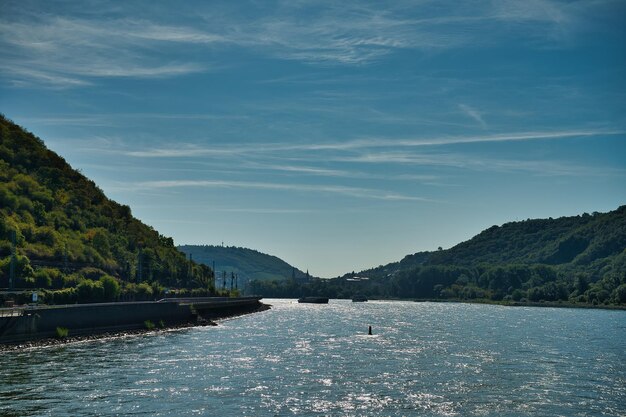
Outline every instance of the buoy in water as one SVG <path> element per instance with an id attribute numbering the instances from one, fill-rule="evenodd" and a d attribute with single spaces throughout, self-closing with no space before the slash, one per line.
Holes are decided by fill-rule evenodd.
<path id="1" fill-rule="evenodd" d="M 373 327 L 369 326 L 368 333 L 368 335 L 372 335 L 372 328 Z"/>

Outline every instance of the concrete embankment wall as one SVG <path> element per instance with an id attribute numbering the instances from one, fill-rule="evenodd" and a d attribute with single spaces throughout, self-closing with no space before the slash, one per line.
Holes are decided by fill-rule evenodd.
<path id="1" fill-rule="evenodd" d="M 171 300 L 156 302 L 140 302 L 85 304 L 24 309 L 19 316 L 0 317 L 0 343 L 18 343 L 24 341 L 55 337 L 57 327 L 68 328 L 70 336 L 98 334 L 108 332 L 145 328 L 145 323 L 148 319 L 157 326 L 162 323 L 167 326 L 189 323 L 196 323 L 199 317 L 210 319 L 245 313 L 253 311 L 261 306 L 258 298 L 232 299 L 205 299 L 199 300 L 188 299 L 184 301 Z"/>
<path id="2" fill-rule="evenodd" d="M 244 297 L 246 298 L 231 299 L 227 299 L 221 302 L 205 301 L 207 302 L 197 301 L 193 302 L 192 307 L 194 312 L 204 319 L 217 319 L 252 312 L 258 310 L 262 305 L 259 298 L 253 297 Z"/>

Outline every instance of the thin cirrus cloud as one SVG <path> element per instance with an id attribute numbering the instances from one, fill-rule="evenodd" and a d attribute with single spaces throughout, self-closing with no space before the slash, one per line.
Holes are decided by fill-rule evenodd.
<path id="1" fill-rule="evenodd" d="M 357 156 L 339 157 L 332 160 L 336 162 L 341 162 L 375 164 L 395 164 L 407 166 L 430 166 L 460 169 L 465 171 L 484 172 L 494 172 L 507 173 L 522 172 L 537 176 L 606 177 L 622 177 L 626 175 L 626 170 L 612 167 L 590 166 L 584 166 L 580 164 L 568 163 L 556 160 L 544 160 L 538 161 L 487 157 L 455 153 L 431 154 L 419 154 L 403 152 L 378 152 L 376 153 L 363 153 Z M 432 185 L 450 185 L 438 182 Z"/>
<path id="2" fill-rule="evenodd" d="M 252 169 L 257 169 L 290 173 L 319 176 L 337 177 L 346 178 L 356 178 L 369 176 L 366 173 L 351 172 L 344 170 L 330 169 L 308 166 L 284 165 L 276 165 L 253 163 L 255 164 L 248 164 L 245 168 Z"/>
<path id="3" fill-rule="evenodd" d="M 183 146 L 180 148 L 159 148 L 143 150 L 134 150 L 121 152 L 126 156 L 142 158 L 174 158 L 197 157 L 212 155 L 235 155 L 250 152 L 246 147 L 234 148 L 206 148 L 194 146 Z"/>
<path id="4" fill-rule="evenodd" d="M 582 13 L 581 7 L 575 8 L 544 0 L 534 0 L 531 6 L 520 6 L 518 2 L 478 2 L 471 7 L 455 4 L 455 14 L 450 17 L 448 8 L 426 3 L 397 2 L 383 10 L 377 5 L 358 2 L 347 2 L 341 5 L 320 5 L 315 2 L 278 2 L 277 6 L 263 9 L 253 18 L 225 12 L 230 7 L 214 3 L 209 9 L 200 4 L 195 13 L 175 22 L 163 16 L 152 16 L 148 11 L 142 19 L 113 17 L 89 18 L 79 17 L 78 11 L 64 10 L 36 13 L 13 9 L 0 19 L 0 45 L 4 51 L 0 70 L 18 86 L 29 81 L 59 87 L 78 87 L 90 85 L 96 77 L 127 77 L 142 78 L 171 77 L 213 70 L 218 63 L 210 60 L 205 52 L 236 47 L 281 59 L 323 64 L 356 65 L 368 64 L 398 50 L 432 50 L 456 48 L 471 44 L 475 47 L 495 42 L 492 33 L 511 34 L 542 33 L 576 25 L 573 15 Z M 510 21 L 526 23 L 523 27 L 509 25 Z M 417 13 L 425 17 L 407 18 Z"/>
<path id="5" fill-rule="evenodd" d="M 379 138 L 332 144 L 276 144 L 232 145 L 221 147 L 184 146 L 177 148 L 161 148 L 126 151 L 110 151 L 134 158 L 170 158 L 174 164 L 193 161 L 211 166 L 212 162 L 219 162 L 224 168 L 233 165 L 237 166 L 238 175 L 247 175 L 251 172 L 271 172 L 282 173 L 296 177 L 309 176 L 361 180 L 410 181 L 436 185 L 448 185 L 440 182 L 442 171 L 427 174 L 383 173 L 369 169 L 355 170 L 357 164 L 414 167 L 431 167 L 478 172 L 525 172 L 538 176 L 583 176 L 587 177 L 625 176 L 624 170 L 601 166 L 589 166 L 557 160 L 528 160 L 500 157 L 496 158 L 464 151 L 437 148 L 446 145 L 517 141 L 548 140 L 560 140 L 572 138 L 593 138 L 624 134 L 623 130 L 593 129 L 544 132 L 529 132 L 509 134 L 404 140 L 392 140 Z M 193 179 L 176 181 L 154 181 L 142 183 L 141 188 L 158 189 L 188 187 L 250 188 L 271 190 L 324 192 L 387 200 L 424 200 L 412 196 L 344 186 L 320 186 L 240 181 L 199 181 Z M 416 151 L 419 147 L 429 147 L 428 152 Z M 197 167 L 194 171 L 205 172 L 207 167 Z M 170 168 L 174 171 L 181 169 L 176 165 Z"/>
<path id="6" fill-rule="evenodd" d="M 456 48 L 468 45 L 477 46 L 494 43 L 492 33 L 497 32 L 503 35 L 513 32 L 526 36 L 530 33 L 562 32 L 564 26 L 573 26 L 576 20 L 569 15 L 580 11 L 546 0 L 534 0 L 531 7 L 521 7 L 514 2 L 506 1 L 496 5 L 492 2 L 454 3 L 453 7 L 442 6 L 436 3 L 395 2 L 382 9 L 379 5 L 360 2 L 344 2 L 340 5 L 316 7 L 314 2 L 282 3 L 270 15 L 244 22 L 228 22 L 236 28 L 232 36 L 227 36 L 231 41 L 243 45 L 247 44 L 264 47 L 268 53 L 276 55 L 282 58 L 322 63 L 362 64 L 374 61 L 394 51 L 403 49 L 432 50 Z M 511 21 L 525 23 L 525 27 L 510 26 Z M 213 23 L 212 16 L 208 16 L 207 21 Z M 424 16 L 419 18 L 411 17 L 416 15 Z M 485 27 L 490 29 L 486 35 Z M 301 17 L 306 14 L 306 21 Z"/>
<path id="7" fill-rule="evenodd" d="M 347 141 L 293 144 L 289 143 L 244 144 L 221 147 L 206 147 L 191 145 L 183 145 L 173 148 L 157 148 L 142 150 L 128 150 L 116 151 L 126 156 L 144 158 L 158 158 L 193 157 L 215 154 L 237 154 L 246 155 L 254 153 L 273 153 L 279 151 L 346 151 L 373 148 L 396 148 L 436 146 L 490 142 L 499 142 L 566 139 L 580 137 L 588 138 L 619 135 L 626 133 L 624 130 L 608 129 L 578 129 L 555 131 L 544 131 L 485 135 L 447 136 L 427 138 L 406 139 L 372 138 Z"/>
<path id="8" fill-rule="evenodd" d="M 484 129 L 488 127 L 487 124 L 484 119 L 482 113 L 480 112 L 476 109 L 468 105 L 464 104 L 459 104 L 459 108 L 469 117 L 474 120 Z"/>
<path id="9" fill-rule="evenodd" d="M 447 136 L 427 138 L 405 139 L 392 139 L 380 138 L 362 139 L 344 142 L 294 145 L 287 145 L 285 149 L 318 150 L 347 150 L 368 148 L 401 147 L 441 146 L 448 145 L 493 142 L 527 141 L 536 140 L 548 140 L 565 139 L 579 137 L 586 137 L 590 138 L 602 136 L 611 136 L 624 134 L 625 130 L 611 129 L 589 129 L 536 132 L 530 132 L 484 135 L 454 136 Z"/>
<path id="10" fill-rule="evenodd" d="M 155 44 L 174 43 L 212 43 L 221 41 L 219 36 L 196 31 L 189 28 L 158 25 L 148 22 L 124 19 L 111 21 L 103 20 L 86 20 L 74 18 L 37 16 L 28 22 L 0 20 L 0 44 L 4 50 L 0 71 L 17 83 L 24 83 L 29 80 L 58 87 L 73 87 L 94 84 L 90 78 L 110 77 L 154 78 L 175 76 L 206 71 L 208 65 L 193 61 L 178 62 L 156 55 L 151 51 Z"/>
<path id="11" fill-rule="evenodd" d="M 343 195 L 350 197 L 379 200 L 433 202 L 434 200 L 420 197 L 374 189 L 336 185 L 326 185 L 294 184 L 265 182 L 243 181 L 209 180 L 164 180 L 160 181 L 149 181 L 137 183 L 131 186 L 132 189 L 163 189 L 195 187 L 206 188 L 239 188 L 283 191 L 312 192 Z"/>

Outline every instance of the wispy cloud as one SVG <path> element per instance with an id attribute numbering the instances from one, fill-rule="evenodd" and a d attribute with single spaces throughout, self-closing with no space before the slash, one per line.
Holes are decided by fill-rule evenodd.
<path id="1" fill-rule="evenodd" d="M 0 70 L 15 83 L 37 82 L 54 86 L 76 87 L 89 85 L 93 78 L 110 77 L 170 77 L 205 71 L 220 65 L 220 59 L 207 59 L 215 51 L 223 52 L 226 48 L 239 47 L 277 58 L 327 65 L 361 65 L 377 61 L 397 50 L 441 50 L 471 45 L 476 46 L 493 43 L 494 32 L 504 36 L 514 36 L 519 40 L 529 36 L 574 24 L 580 9 L 545 0 L 535 0 L 531 2 L 475 2 L 470 5 L 456 4 L 453 10 L 426 2 L 411 3 L 395 2 L 382 7 L 377 4 L 348 1 L 341 4 L 321 4 L 317 2 L 280 2 L 272 7 L 259 8 L 252 18 L 246 13 L 228 13 L 233 7 L 215 3 L 208 7 L 198 7 L 193 16 L 177 19 L 162 14 L 146 13 L 143 19 L 86 16 L 78 11 L 64 10 L 64 14 L 30 12 L 14 7 L 0 21 L 0 46 L 4 63 Z M 525 27 L 510 26 L 511 21 L 530 25 Z"/>
<path id="2" fill-rule="evenodd" d="M 336 194 L 352 197 L 380 200 L 403 201 L 413 201 L 432 202 L 432 200 L 425 198 L 380 190 L 347 186 L 335 185 L 316 185 L 304 184 L 242 181 L 211 180 L 165 180 L 161 181 L 150 181 L 137 183 L 132 186 L 135 189 L 163 189 L 187 187 L 216 188 L 238 188 L 270 190 L 301 192 L 314 192 Z"/>
<path id="3" fill-rule="evenodd" d="M 534 0 L 530 6 L 519 6 L 516 1 L 499 2 L 481 1 L 468 4 L 456 2 L 452 8 L 429 2 L 393 2 L 381 7 L 377 4 L 349 1 L 330 6 L 321 6 L 314 2 L 284 2 L 274 9 L 272 15 L 259 17 L 243 24 L 235 22 L 236 30 L 230 32 L 226 37 L 233 42 L 242 45 L 251 44 L 263 47 L 267 52 L 284 58 L 319 63 L 362 64 L 375 61 L 395 51 L 406 49 L 423 50 L 438 50 L 462 47 L 466 45 L 479 46 L 494 43 L 493 33 L 497 32 L 503 36 L 516 36 L 519 41 L 530 36 L 542 36 L 575 21 L 570 15 L 578 11 L 547 0 Z M 511 21 L 525 24 L 526 28 L 511 26 Z M 213 22 L 213 16 L 209 15 L 206 22 Z M 306 25 L 301 17 L 306 15 Z"/>
<path id="4" fill-rule="evenodd" d="M 310 175 L 334 177 L 355 177 L 362 176 L 363 174 L 351 172 L 345 170 L 331 169 L 307 166 L 283 165 L 250 164 L 248 167 L 265 169 L 269 170 Z"/>
<path id="5" fill-rule="evenodd" d="M 483 129 L 487 128 L 487 125 L 482 116 L 481 112 L 465 104 L 458 104 L 459 108 L 468 116 L 477 122 Z"/>
<path id="6" fill-rule="evenodd" d="M 577 138 L 589 138 L 620 135 L 626 134 L 624 130 L 605 128 L 607 129 L 578 129 L 554 131 L 545 131 L 476 135 L 458 136 L 447 136 L 424 138 L 400 139 L 378 137 L 344 141 L 309 143 L 289 143 L 233 144 L 226 146 L 203 147 L 198 145 L 182 144 L 176 148 L 156 148 L 141 150 L 126 150 L 116 151 L 127 156 L 147 158 L 194 157 L 216 154 L 246 155 L 255 154 L 273 154 L 277 152 L 300 151 L 348 151 L 372 148 L 396 148 L 431 147 L 460 144 L 521 141 L 555 140 Z M 290 170 L 288 166 L 283 170 Z"/>
<path id="7" fill-rule="evenodd" d="M 176 148 L 160 148 L 141 150 L 137 150 L 123 151 L 122 153 L 127 156 L 142 158 L 178 158 L 199 157 L 211 155 L 233 155 L 241 153 L 247 153 L 244 147 L 227 149 L 229 148 L 210 148 L 187 145 Z"/>
<path id="8" fill-rule="evenodd" d="M 301 148 L 310 150 L 333 149 L 337 150 L 346 149 L 379 148 L 377 147 L 412 147 L 435 146 L 473 143 L 548 140 L 565 139 L 579 137 L 591 137 L 621 135 L 626 133 L 626 131 L 615 129 L 582 129 L 580 130 L 566 130 L 556 131 L 511 133 L 459 136 L 447 136 L 427 138 L 403 139 L 393 139 L 379 138 L 363 139 L 351 141 L 334 143 L 323 143 L 307 145 L 300 145 Z"/>
<path id="9" fill-rule="evenodd" d="M 334 161 L 341 162 L 414 166 L 433 166 L 459 169 L 464 171 L 489 172 L 522 172 L 540 176 L 563 176 L 586 177 L 626 176 L 626 170 L 609 167 L 588 166 L 556 160 L 529 160 L 496 158 L 480 155 L 457 153 L 430 153 L 426 154 L 406 152 L 365 152 L 355 156 L 337 157 Z M 434 185 L 447 185 L 442 183 L 430 183 Z"/>
<path id="10" fill-rule="evenodd" d="M 4 62 L 0 64 L 0 73 L 6 73 L 10 78 L 10 83 L 17 87 L 28 86 L 34 81 L 48 86 L 52 88 L 62 88 L 86 86 L 93 85 L 88 81 L 72 75 L 65 75 L 61 73 L 45 70 L 37 70 L 30 68 L 27 63 Z"/>
<path id="11" fill-rule="evenodd" d="M 208 211 L 220 212 L 237 213 L 245 213 L 268 214 L 302 214 L 318 212 L 320 210 L 306 209 L 297 209 L 275 208 L 244 207 L 216 207 L 209 207 Z"/>
<path id="12" fill-rule="evenodd" d="M 95 20 L 42 15 L 36 16 L 30 15 L 21 20 L 0 20 L 0 46 L 5 51 L 2 55 L 3 61 L 0 71 L 16 83 L 36 82 L 56 87 L 73 87 L 93 84 L 91 79 L 102 77 L 122 77 L 145 78 L 168 77 L 204 71 L 208 67 L 196 61 L 178 62 L 174 59 L 156 56 L 153 51 L 154 44 L 167 42 L 190 43 L 211 43 L 220 41 L 220 36 L 197 32 L 189 28 L 160 25 L 151 22 L 121 19 L 111 21 L 103 19 Z"/>
<path id="13" fill-rule="evenodd" d="M 217 113 L 188 114 L 170 113 L 140 113 L 127 112 L 123 113 L 110 113 L 62 114 L 45 116 L 15 115 L 13 117 L 21 122 L 45 125 L 80 126 L 107 126 L 122 125 L 128 120 L 156 119 L 161 120 L 188 120 L 192 121 L 243 120 L 249 119 L 249 116 L 244 115 Z M 119 121 L 124 119 L 124 122 Z"/>
<path id="14" fill-rule="evenodd" d="M 442 172 L 419 174 L 414 171 L 415 167 L 437 167 L 486 172 L 528 172 L 534 175 L 559 176 L 622 176 L 625 172 L 610 168 L 587 166 L 554 160 L 537 160 L 494 158 L 471 152 L 454 150 L 453 145 L 509 142 L 514 141 L 566 140 L 573 138 L 596 138 L 626 134 L 624 131 L 607 129 L 574 129 L 559 131 L 531 132 L 490 135 L 476 135 L 407 139 L 373 138 L 341 142 L 315 143 L 233 144 L 209 147 L 188 144 L 173 148 L 150 148 L 138 150 L 119 150 L 120 146 L 111 147 L 98 151 L 119 154 L 132 158 L 169 159 L 186 163 L 184 169 L 179 166 L 161 167 L 173 172 L 189 171 L 189 163 L 195 162 L 208 165 L 194 168 L 197 173 L 212 171 L 227 174 L 250 175 L 250 172 L 276 172 L 295 177 L 308 176 L 356 180 L 409 181 L 436 186 L 447 185 L 447 180 L 442 181 Z M 215 181 L 192 181 L 166 181 L 145 183 L 141 186 L 153 188 L 199 187 L 215 187 L 299 190 L 349 194 L 381 199 L 409 199 L 413 197 L 358 188 L 283 184 L 279 183 Z M 362 165 L 396 165 L 409 171 L 385 174 L 366 168 Z M 228 169 L 234 166 L 238 167 L 236 172 Z"/>

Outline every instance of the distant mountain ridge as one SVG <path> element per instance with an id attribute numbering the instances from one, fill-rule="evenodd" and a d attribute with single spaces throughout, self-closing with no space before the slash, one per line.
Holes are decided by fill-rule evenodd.
<path id="1" fill-rule="evenodd" d="M 276 256 L 265 254 L 255 250 L 240 247 L 228 246 L 200 245 L 179 245 L 177 248 L 188 256 L 191 255 L 194 261 L 212 267 L 214 262 L 217 276 L 219 278 L 224 271 L 228 274 L 233 272 L 239 275 L 239 279 L 244 282 L 248 282 L 252 280 L 288 280 L 292 278 L 292 273 L 295 280 L 303 280 L 307 277 L 306 273 L 290 265 L 286 262 Z"/>

